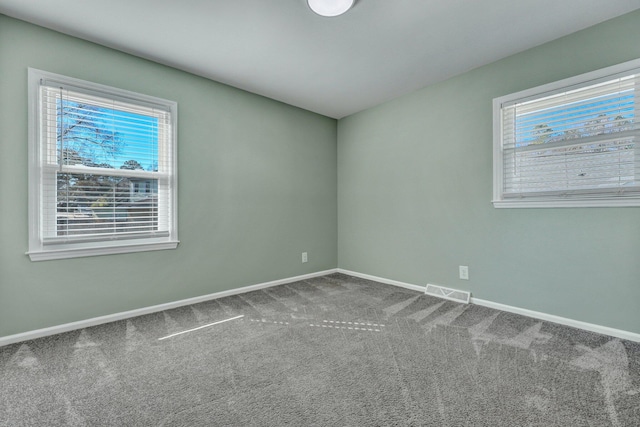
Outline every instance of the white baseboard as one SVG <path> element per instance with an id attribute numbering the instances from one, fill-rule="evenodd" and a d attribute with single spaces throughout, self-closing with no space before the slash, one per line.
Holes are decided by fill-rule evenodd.
<path id="1" fill-rule="evenodd" d="M 531 310 L 471 297 L 471 303 L 474 304 L 521 315 L 568 326 L 597 333 L 636 342 L 640 342 L 640 334 L 613 328 L 572 319 L 541 312 Z"/>
<path id="2" fill-rule="evenodd" d="M 352 276 L 357 277 L 378 282 L 392 285 L 424 293 L 426 286 L 421 286 L 384 278 L 361 273 L 344 269 L 338 268 L 336 272 Z"/>
<path id="3" fill-rule="evenodd" d="M 640 342 L 640 334 L 572 319 L 522 308 L 471 297 L 470 303 L 503 311 L 522 315 L 538 319 L 572 327 L 597 333 L 627 340 L 636 342 Z M 336 272 L 348 275 L 362 278 L 409 289 L 424 292 L 425 286 L 416 285 L 384 278 L 338 268 Z"/>
<path id="4" fill-rule="evenodd" d="M 15 343 L 85 328 L 102 324 L 162 311 L 234 295 L 294 282 L 326 275 L 336 273 L 338 269 L 331 269 L 323 271 L 267 282 L 219 292 L 162 304 L 127 311 L 93 318 L 35 330 L 7 336 L 0 337 L 0 347 Z"/>

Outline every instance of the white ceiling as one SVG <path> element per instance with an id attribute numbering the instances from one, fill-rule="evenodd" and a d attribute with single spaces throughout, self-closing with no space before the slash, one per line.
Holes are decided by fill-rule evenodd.
<path id="1" fill-rule="evenodd" d="M 334 118 L 343 117 L 428 85 L 639 8 L 640 0 L 358 0 L 353 9 L 340 17 L 324 18 L 312 12 L 303 0 L 0 0 L 0 13 L 98 43 Z"/>

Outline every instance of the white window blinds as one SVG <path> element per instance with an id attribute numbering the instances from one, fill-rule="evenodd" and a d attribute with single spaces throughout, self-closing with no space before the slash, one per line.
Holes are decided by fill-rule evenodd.
<path id="1" fill-rule="evenodd" d="M 593 79 L 519 98 L 503 99 L 499 102 L 499 111 L 493 111 L 498 115 L 500 136 L 497 154 L 501 173 L 497 178 L 495 197 L 498 201 L 545 201 L 635 199 L 640 196 L 640 103 L 638 99 L 640 88 L 640 69 Z"/>
<path id="2" fill-rule="evenodd" d="M 38 205 L 38 244 L 42 251 L 68 248 L 79 249 L 108 245 L 149 243 L 175 240 L 175 161 L 174 104 L 157 103 L 149 97 L 113 89 L 109 91 L 102 87 L 69 84 L 68 78 L 41 78 L 37 80 L 39 152 L 38 173 L 40 182 Z"/>

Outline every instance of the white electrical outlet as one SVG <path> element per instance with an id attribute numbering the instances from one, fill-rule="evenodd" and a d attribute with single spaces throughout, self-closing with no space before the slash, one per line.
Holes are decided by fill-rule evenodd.
<path id="1" fill-rule="evenodd" d="M 468 266 L 459 266 L 459 278 L 463 280 L 469 280 L 469 270 Z"/>
<path id="2" fill-rule="evenodd" d="M 302 255 L 302 263 L 304 263 L 308 262 L 308 257 L 307 252 L 303 252 Z"/>

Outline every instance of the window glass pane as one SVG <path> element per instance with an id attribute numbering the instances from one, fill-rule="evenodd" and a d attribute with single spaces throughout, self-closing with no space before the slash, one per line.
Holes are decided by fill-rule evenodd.
<path id="1" fill-rule="evenodd" d="M 62 100 L 58 97 L 56 103 L 57 143 L 56 151 L 61 157 L 62 165 L 81 165 L 101 168 L 158 171 L 158 118 L 150 116 L 67 99 L 63 94 Z"/>
<path id="2" fill-rule="evenodd" d="M 603 142 L 591 143 L 551 148 L 546 149 L 542 146 L 535 150 L 517 151 L 505 159 L 505 167 L 513 171 L 513 178 L 505 180 L 505 193 L 541 193 L 552 191 L 594 190 L 621 187 L 629 187 L 634 185 L 635 158 L 634 153 L 635 144 L 631 138 L 624 138 Z"/>
<path id="3" fill-rule="evenodd" d="M 530 111 L 531 106 L 522 114 L 516 106 L 516 144 L 520 147 L 535 144 L 545 144 L 560 141 L 614 133 L 633 129 L 635 105 L 633 89 L 622 92 L 609 93 L 577 102 L 571 97 L 567 96 L 567 102 L 552 108 L 542 108 Z"/>
<path id="4" fill-rule="evenodd" d="M 108 233 L 129 233 L 158 231 L 158 180 L 145 178 L 125 178 L 104 175 L 57 173 L 56 236 L 83 235 L 96 235 Z"/>

